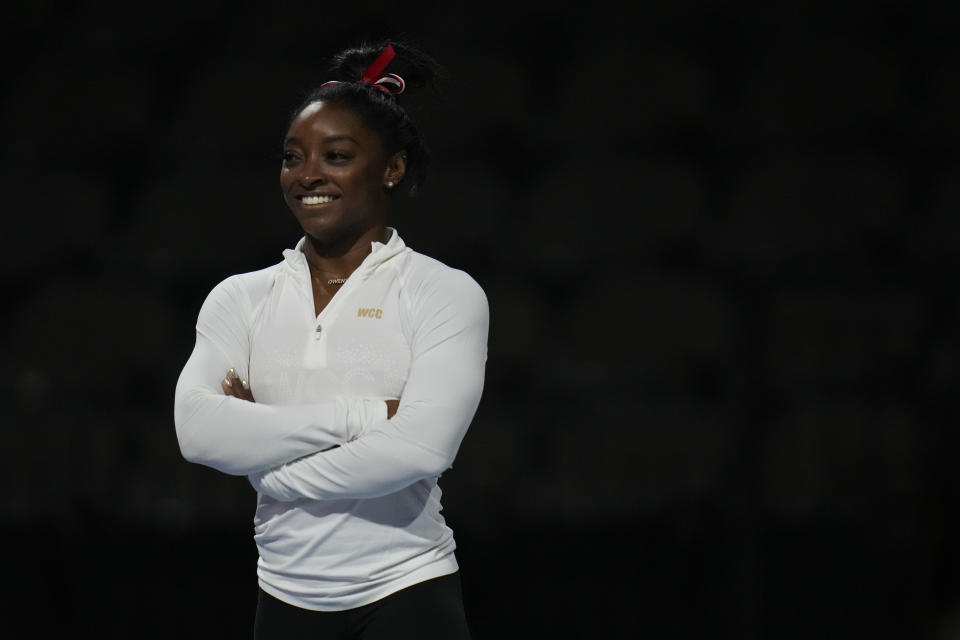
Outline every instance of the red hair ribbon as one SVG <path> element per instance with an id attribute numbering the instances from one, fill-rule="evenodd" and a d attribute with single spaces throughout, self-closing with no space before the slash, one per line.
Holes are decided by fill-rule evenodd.
<path id="1" fill-rule="evenodd" d="M 388 94 L 397 95 L 403 92 L 405 88 L 405 81 L 398 75 L 390 73 L 380 76 L 383 70 L 396 55 L 392 45 L 388 44 L 383 50 L 361 75 L 360 83 L 368 84 Z M 322 84 L 321 87 L 340 83 L 340 81 L 329 81 Z"/>
<path id="2" fill-rule="evenodd" d="M 380 82 L 378 78 L 383 70 L 396 55 L 394 50 L 391 44 L 387 44 L 383 50 L 373 62 L 368 67 L 363 73 L 360 80 L 362 83 L 373 84 Z"/>

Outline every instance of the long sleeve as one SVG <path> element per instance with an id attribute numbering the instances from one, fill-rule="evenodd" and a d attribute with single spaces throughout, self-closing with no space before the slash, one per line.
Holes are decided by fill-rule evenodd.
<path id="1" fill-rule="evenodd" d="M 224 395 L 219 383 L 228 368 L 234 368 L 245 377 L 249 358 L 249 302 L 236 276 L 226 280 L 214 289 L 203 304 L 198 318 L 196 344 L 178 380 L 175 395 L 174 418 L 182 456 L 189 461 L 205 465 L 232 475 L 247 475 L 353 439 L 360 434 L 365 426 L 386 418 L 386 404 L 381 400 L 350 399 L 300 405 L 278 406 L 255 403 Z"/>
<path id="2" fill-rule="evenodd" d="M 359 438 L 333 450 L 317 453 L 263 472 L 249 475 L 256 490 L 282 501 L 299 499 L 372 498 L 392 493 L 425 478 L 437 476 L 450 467 L 479 403 L 483 387 L 489 317 L 487 300 L 480 286 L 462 271 L 446 270 L 433 278 L 418 291 L 411 306 L 414 331 L 411 366 L 398 411 L 391 419 L 379 421 L 367 428 Z"/>

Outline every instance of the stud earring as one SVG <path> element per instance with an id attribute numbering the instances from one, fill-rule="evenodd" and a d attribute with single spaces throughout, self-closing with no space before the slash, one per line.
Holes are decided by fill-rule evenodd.
<path id="1" fill-rule="evenodd" d="M 388 181 L 385 185 L 389 188 L 393 188 L 394 186 L 394 182 L 392 181 Z"/>

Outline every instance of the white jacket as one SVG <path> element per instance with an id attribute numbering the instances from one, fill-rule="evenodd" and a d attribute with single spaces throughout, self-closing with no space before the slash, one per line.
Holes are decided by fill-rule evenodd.
<path id="1" fill-rule="evenodd" d="M 232 276 L 215 287 L 200 310 L 197 326 L 197 343 L 177 383 L 174 418 L 183 457 L 235 475 L 247 475 L 259 493 L 255 522 L 259 581 L 263 590 L 293 605 L 316 610 L 343 610 L 367 604 L 417 582 L 457 571 L 453 537 L 440 512 L 438 476 L 451 465 L 482 393 L 488 328 L 488 304 L 480 286 L 466 274 L 413 251 L 393 232 L 387 245 L 374 241 L 371 252 L 317 317 L 302 240 L 279 264 L 256 272 Z M 256 403 L 224 396 L 219 384 L 229 367 L 249 381 Z M 397 414 L 387 421 L 385 398 L 400 398 Z"/>

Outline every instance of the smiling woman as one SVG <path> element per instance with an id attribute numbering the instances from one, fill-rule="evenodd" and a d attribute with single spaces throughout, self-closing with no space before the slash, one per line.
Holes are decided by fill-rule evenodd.
<path id="1" fill-rule="evenodd" d="M 478 405 L 483 387 L 488 325 L 487 297 L 471 276 L 409 249 L 388 224 L 391 200 L 397 192 L 414 193 L 423 181 L 428 155 L 421 134 L 399 99 L 404 89 L 430 86 L 439 68 L 431 58 L 407 46 L 387 44 L 348 50 L 335 57 L 330 80 L 311 94 L 293 113 L 284 142 L 280 181 L 284 198 L 305 236 L 272 267 L 230 277 L 215 287 L 199 311 L 196 345 L 181 374 L 176 390 L 175 423 L 183 457 L 233 475 L 247 475 L 258 494 L 255 521 L 260 592 L 254 634 L 259 639 L 299 637 L 456 639 L 469 637 L 461 595 L 453 534 L 441 515 L 439 475 L 450 467 Z"/>
<path id="2" fill-rule="evenodd" d="M 320 100 L 307 105 L 292 122 L 284 144 L 283 163 L 280 179 L 286 203 L 297 218 L 314 247 L 329 253 L 356 243 L 356 238 L 375 233 L 369 240 L 382 240 L 387 218 L 390 189 L 404 178 L 407 154 L 401 150 L 388 155 L 379 136 L 347 107 Z"/>

